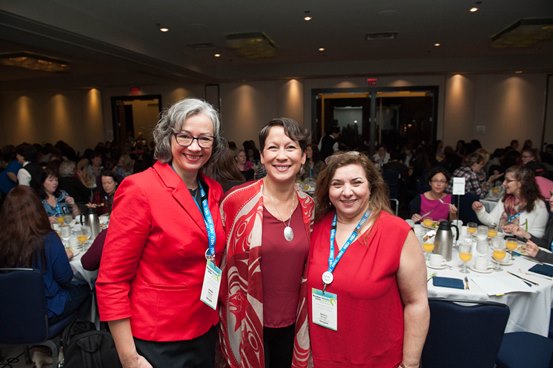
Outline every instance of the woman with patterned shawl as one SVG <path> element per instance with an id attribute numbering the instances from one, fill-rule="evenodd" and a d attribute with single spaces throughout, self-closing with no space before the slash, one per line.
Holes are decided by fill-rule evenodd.
<path id="1" fill-rule="evenodd" d="M 227 235 L 227 247 L 223 265 L 223 279 L 220 292 L 221 306 L 221 348 L 227 362 L 232 367 L 262 367 L 273 368 L 306 367 L 309 354 L 308 326 L 304 271 L 307 258 L 314 203 L 311 197 L 296 188 L 296 176 L 305 162 L 306 139 L 302 129 L 297 122 L 288 118 L 278 118 L 269 122 L 260 132 L 261 163 L 265 166 L 267 173 L 265 178 L 236 187 L 222 202 L 221 207 L 223 222 Z"/>

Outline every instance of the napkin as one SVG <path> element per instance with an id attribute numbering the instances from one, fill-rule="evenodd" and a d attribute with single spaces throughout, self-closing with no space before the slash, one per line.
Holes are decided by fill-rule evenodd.
<path id="1" fill-rule="evenodd" d="M 435 277 L 437 276 L 433 277 L 433 285 L 439 287 L 443 287 L 460 289 L 464 289 L 464 284 L 463 280 L 455 278 L 443 277 Z"/>
<path id="2" fill-rule="evenodd" d="M 545 264 L 537 264 L 530 268 L 529 271 L 543 275 L 551 277 L 553 277 L 553 267 Z"/>

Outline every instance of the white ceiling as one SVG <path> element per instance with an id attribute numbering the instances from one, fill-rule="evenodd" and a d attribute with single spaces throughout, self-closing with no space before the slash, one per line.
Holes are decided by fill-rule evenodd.
<path id="1" fill-rule="evenodd" d="M 510 73 L 514 71 L 553 73 L 553 38 L 529 48 L 497 49 L 491 48 L 491 37 L 522 18 L 553 18 L 553 0 L 483 0 L 477 13 L 467 11 L 476 1 L 463 0 L 162 0 L 3 0 L 0 4 L 0 52 L 31 50 L 66 60 L 71 64 L 71 72 L 62 74 L 26 71 L 11 67 L 0 67 L 0 89 L 60 86 L 127 86 L 131 84 L 152 84 L 178 80 L 204 83 L 283 78 L 300 78 L 441 73 Z M 275 58 L 252 61 L 242 58 L 225 47 L 226 34 L 263 31 L 276 43 L 277 51 Z M 365 41 L 365 34 L 375 32 L 399 32 L 396 40 Z M 195 50 L 187 45 L 200 43 L 214 44 L 211 50 Z M 161 34 L 156 23 L 170 27 L 170 32 Z M 307 9 L 314 18 L 307 23 L 302 18 Z M 216 51 L 223 55 L 218 60 L 212 56 Z M 433 46 L 436 41 L 442 43 L 439 49 Z M 326 47 L 324 54 L 318 51 L 318 47 Z"/>

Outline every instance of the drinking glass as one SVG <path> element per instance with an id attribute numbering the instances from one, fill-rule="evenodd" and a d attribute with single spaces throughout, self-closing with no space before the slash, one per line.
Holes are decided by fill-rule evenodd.
<path id="1" fill-rule="evenodd" d="M 473 236 L 476 234 L 478 225 L 477 224 L 473 222 L 469 222 L 468 224 L 467 222 L 467 233 Z"/>
<path id="2" fill-rule="evenodd" d="M 486 240 L 488 237 L 488 227 L 484 225 L 479 225 L 477 228 L 477 235 L 476 233 L 477 238 L 481 239 L 482 240 Z"/>
<path id="3" fill-rule="evenodd" d="M 513 251 L 517 248 L 518 244 L 516 239 L 514 238 L 507 238 L 505 242 L 505 245 L 511 256 L 512 256 Z"/>
<path id="4" fill-rule="evenodd" d="M 497 236 L 498 232 L 496 228 L 494 227 L 489 227 L 487 233 L 487 237 L 491 240 L 492 240 Z"/>
<path id="5" fill-rule="evenodd" d="M 60 229 L 60 236 L 63 242 L 64 246 L 68 246 L 68 242 L 71 236 L 71 228 L 67 225 L 62 225 Z"/>
<path id="6" fill-rule="evenodd" d="M 434 243 L 428 240 L 423 242 L 423 249 L 426 255 L 426 259 L 427 263 L 429 261 L 430 253 L 432 253 L 434 249 Z"/>
<path id="7" fill-rule="evenodd" d="M 461 273 L 468 273 L 467 266 L 467 264 L 472 258 L 471 246 L 467 244 L 461 244 L 459 247 L 459 251 L 458 253 L 460 258 L 462 262 L 462 266 Z"/>
<path id="8" fill-rule="evenodd" d="M 497 242 L 493 242 L 493 251 L 492 255 L 496 263 L 494 270 L 497 271 L 501 271 L 502 269 L 500 263 L 505 259 L 506 255 L 505 243 L 501 241 L 495 241 Z"/>
<path id="9" fill-rule="evenodd" d="M 56 216 L 55 221 L 56 219 L 56 221 L 60 226 L 64 225 L 65 221 L 63 216 L 62 215 Z"/>
<path id="10" fill-rule="evenodd" d="M 77 238 L 82 248 L 88 239 L 90 238 L 91 234 L 90 228 L 86 226 L 82 226 L 77 235 Z"/>

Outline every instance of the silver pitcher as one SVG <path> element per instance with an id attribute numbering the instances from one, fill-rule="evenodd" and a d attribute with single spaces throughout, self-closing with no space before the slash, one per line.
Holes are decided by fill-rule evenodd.
<path id="1" fill-rule="evenodd" d="M 459 230 L 457 226 L 452 224 L 448 221 L 441 221 L 437 230 L 434 243 L 434 253 L 441 254 L 447 261 L 451 261 L 452 257 L 452 250 L 454 243 L 458 240 L 459 236 Z M 453 236 L 452 228 L 455 228 L 456 232 L 456 237 Z"/>
<path id="2" fill-rule="evenodd" d="M 94 240 L 99 233 L 100 231 L 100 226 L 98 214 L 94 208 L 88 208 L 85 214 L 81 215 L 80 219 L 81 225 L 87 226 L 90 227 L 91 231 L 91 235 L 90 239 Z"/>

